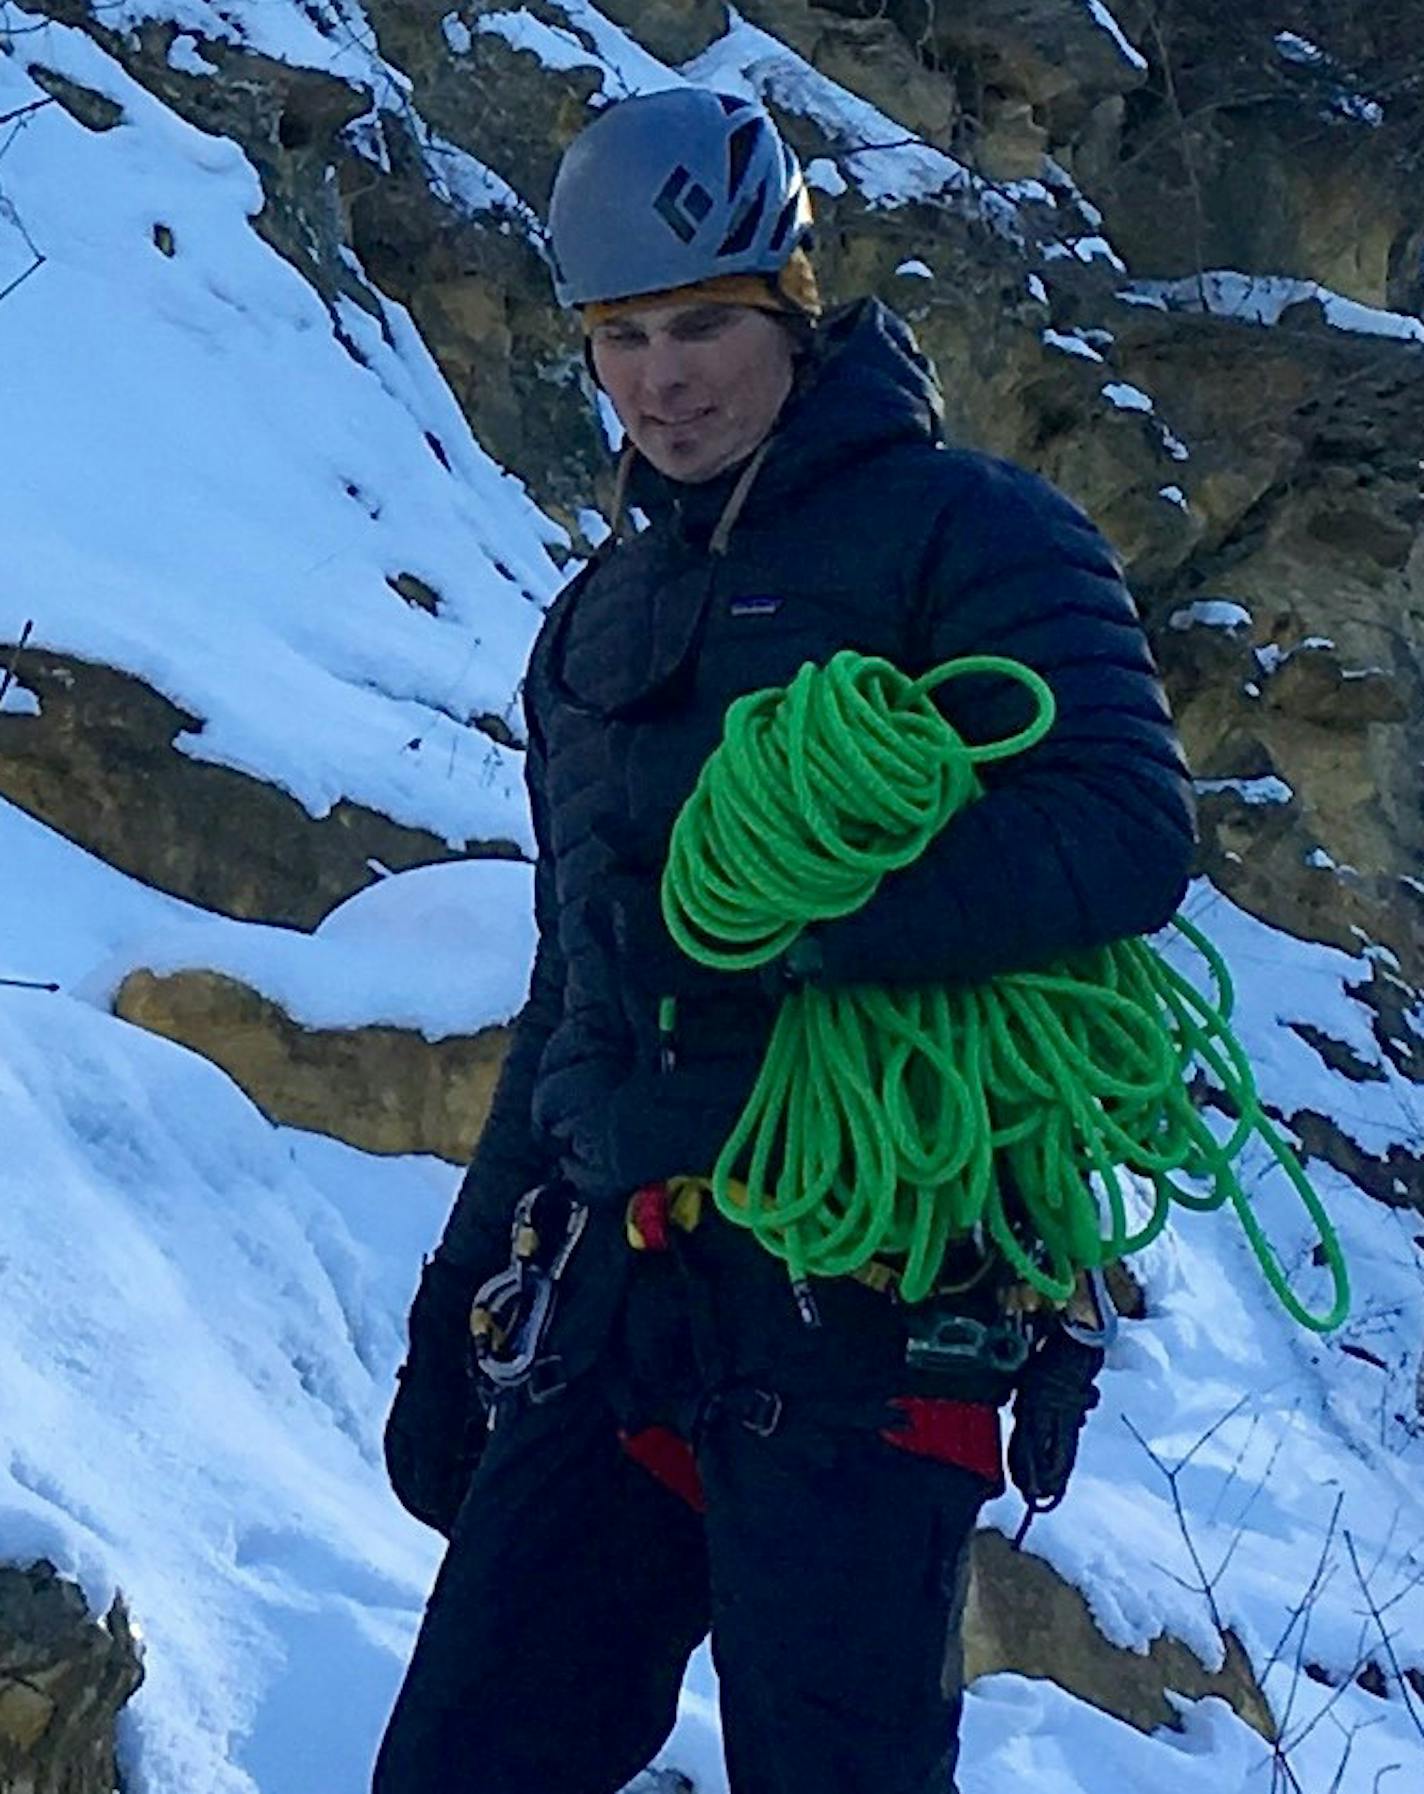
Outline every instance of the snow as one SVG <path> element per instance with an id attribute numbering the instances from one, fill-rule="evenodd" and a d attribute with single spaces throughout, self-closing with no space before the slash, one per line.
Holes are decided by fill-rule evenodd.
<path id="1" fill-rule="evenodd" d="M 1067 333 L 1046 327 L 1041 333 L 1041 337 L 1046 346 L 1067 354 L 1100 364 L 1105 360 L 1100 352 L 1075 332 Z"/>
<path id="2" fill-rule="evenodd" d="M 1159 419 L 1159 425 L 1163 447 L 1171 458 L 1179 462 L 1190 459 L 1190 451 L 1184 442 L 1167 427 L 1161 424 Z"/>
<path id="3" fill-rule="evenodd" d="M 146 1682 L 125 1720 L 134 1794 L 284 1794 L 359 1789 L 435 1561 L 430 1542 L 404 1520 L 381 1483 L 378 1431 L 401 1341 L 398 1320 L 450 1192 L 451 1168 L 404 1162 L 379 1167 L 379 1201 L 361 1157 L 321 1141 L 314 1155 L 331 1169 L 322 1181 L 304 1166 L 300 1142 L 274 1131 L 213 1066 L 65 997 L 6 992 L 0 1012 L 0 1103 L 7 1149 L 0 1163 L 0 1245 L 6 1265 L 6 1300 L 0 1322 L 0 1425 L 11 1444 L 0 1466 L 0 1549 L 12 1560 L 46 1556 L 102 1609 L 120 1585 L 147 1640 Z M 360 1238 L 342 1208 L 358 1211 Z"/>
<path id="4" fill-rule="evenodd" d="M 1158 496 L 1175 505 L 1183 511 L 1188 511 L 1190 507 L 1183 489 L 1175 484 L 1159 488 Z"/>
<path id="5" fill-rule="evenodd" d="M 839 197 L 848 191 L 848 184 L 833 160 L 827 157 L 817 157 L 810 161 L 805 168 L 805 174 L 808 184 L 814 189 L 833 197 Z"/>
<path id="6" fill-rule="evenodd" d="M 1049 297 L 1047 289 L 1041 277 L 1036 273 L 1030 273 L 1027 277 L 1026 285 L 1031 297 L 1044 306 L 1049 305 Z"/>
<path id="7" fill-rule="evenodd" d="M 436 1038 L 505 1019 L 522 998 L 531 944 L 527 865 L 474 860 L 387 877 L 338 908 L 312 936 L 226 921 L 144 887 L 0 802 L 0 977 L 56 980 L 58 995 L 0 989 L 0 1435 L 0 1559 L 47 1555 L 101 1606 L 121 1586 L 147 1641 L 148 1679 L 124 1718 L 125 1785 L 135 1794 L 359 1794 L 439 1556 L 435 1539 L 400 1514 L 385 1486 L 378 1441 L 413 1285 L 459 1181 L 449 1165 L 368 1157 L 332 1141 L 272 1128 L 217 1068 L 104 1012 L 125 969 L 206 966 L 246 979 L 311 1026 L 402 1025 Z M 251 231 L 259 184 L 237 148 L 183 126 L 76 30 L 44 23 L 44 62 L 123 105 L 123 129 L 90 134 L 55 106 L 31 117 L 4 161 L 5 194 L 49 260 L 0 307 L 7 431 L 26 451 L 0 489 L 10 633 L 33 614 L 38 645 L 104 660 L 144 676 L 200 719 L 184 749 L 272 779 L 320 813 L 345 796 L 460 841 L 485 832 L 527 842 L 517 756 L 496 748 L 467 719 L 508 709 L 562 535 L 479 449 L 402 310 L 340 308 L 353 360 L 308 288 Z M 1183 1214 L 1139 1262 L 1148 1315 L 1122 1326 L 1068 1503 L 1035 1523 L 1026 1544 L 1080 1586 L 1104 1634 L 1135 1651 L 1167 1631 L 1211 1661 L 1219 1650 L 1211 1604 L 1243 1641 L 1275 1702 L 1300 1788 L 1362 1794 L 1419 1783 L 1424 1755 L 1406 1703 L 1357 1686 L 1362 1661 L 1388 1663 L 1369 1606 L 1381 1608 L 1403 1668 L 1424 1668 L 1424 1427 L 1413 1417 L 1424 1316 L 1424 1237 L 1416 1215 L 1372 1201 L 1318 1163 L 1312 1169 L 1353 1267 L 1356 1306 L 1337 1338 L 1307 1337 L 1278 1313 L 1234 1219 Z M 1238 989 L 1237 1025 L 1273 1110 L 1326 1114 L 1368 1153 L 1419 1147 L 1420 1096 L 1382 1053 L 1357 989 L 1382 957 L 1302 943 L 1253 919 L 1199 881 L 1185 906 L 1226 951 Z M 1141 1736 L 1048 1684 L 999 1675 L 969 1691 L 963 1793 L 1099 1794 L 1103 1787 L 1240 1794 L 1272 1785 L 1268 1751 L 1219 1701 L 1184 1704 L 1182 1732 Z M 694 78 L 733 80 L 820 125 L 865 203 L 888 208 L 937 194 L 982 203 L 962 168 L 923 145 L 858 151 L 906 134 L 736 16 Z M 361 138 L 379 158 L 382 107 L 408 105 L 409 81 L 380 59 L 367 21 L 348 3 L 331 38 L 287 0 L 117 0 L 107 26 L 170 18 L 188 41 L 227 41 L 360 80 L 374 95 Z M 678 80 L 589 6 L 564 3 L 547 40 L 605 70 L 604 94 Z M 1309 1219 L 1254 1149 L 1246 1161 L 1251 1197 L 1297 1289 L 1323 1294 Z M 711 1664 L 695 1658 L 665 1760 L 696 1772 L 699 1794 L 725 1794 Z M 497 176 L 417 123 L 452 197 L 513 212 Z M 1321 1031 L 1373 1069 L 1369 1083 L 1342 1083 L 1296 1025 Z M 1241 606 L 1199 599 L 1173 627 L 1248 628 Z M 0 113 L 39 97 L 19 58 L 0 56 Z M 439 616 L 408 609 L 385 583 L 407 570 L 441 593 Z M 1282 780 L 1207 781 L 1258 803 L 1291 800 Z M 22 667 L 5 704 L 7 732 L 35 710 Z M 0 219 L 0 290 L 26 257 Z M 1006 1496 L 988 1522 L 1016 1530 L 1021 1510 Z M 1130 303 L 1191 304 L 1168 285 Z M 151 242 L 157 222 L 174 231 L 171 260 Z"/>
<path id="8" fill-rule="evenodd" d="M 1141 412 L 1150 414 L 1154 408 L 1153 402 L 1150 396 L 1137 387 L 1125 382 L 1110 382 L 1102 388 L 1103 396 L 1114 406 L 1120 409 Z"/>
<path id="9" fill-rule="evenodd" d="M 127 973 L 141 967 L 159 974 L 208 969 L 242 981 L 274 1001 L 304 1027 L 331 1029 L 383 1026 L 415 1030 L 433 1041 L 509 1021 L 523 1003 L 533 948 L 531 867 L 518 861 L 480 860 L 419 868 L 383 878 L 332 911 L 313 934 L 215 916 L 146 887 L 94 858 L 0 799 L 0 860 L 7 872 L 0 894 L 0 975 L 55 980 L 77 997 L 106 1009 Z"/>
<path id="10" fill-rule="evenodd" d="M 188 34 L 178 34 L 170 44 L 167 60 L 169 66 L 174 69 L 198 77 L 210 76 L 218 72 L 217 66 L 203 58 L 196 38 Z"/>
<path id="11" fill-rule="evenodd" d="M 1204 599 L 1194 601 L 1174 611 L 1168 619 L 1168 627 L 1177 631 L 1198 627 L 1221 629 L 1233 632 L 1239 629 L 1250 630 L 1252 623 L 1251 612 L 1235 601 L 1220 599 Z"/>
<path id="12" fill-rule="evenodd" d="M 17 680 L 12 680 L 0 693 L 0 714 L 16 716 L 38 716 L 42 713 L 39 697 Z"/>
<path id="13" fill-rule="evenodd" d="M 124 128 L 91 133 L 56 106 L 31 115 L 5 158 L 6 195 L 48 259 L 0 312 L 0 345 L 25 343 L 25 354 L 7 356 L 6 430 L 25 445 L 24 476 L 0 484 L 0 529 L 8 548 L 7 614 L 35 619 L 35 645 L 116 666 L 143 679 L 199 720 L 179 741 L 180 751 L 278 784 L 318 817 L 348 799 L 453 842 L 497 838 L 528 842 L 517 758 L 472 729 L 470 718 L 507 712 L 543 605 L 560 582 L 548 551 L 563 535 L 480 449 L 404 311 L 371 292 L 377 316 L 346 303 L 339 322 L 361 361 L 342 347 L 314 290 L 251 230 L 262 197 L 256 175 L 234 143 L 203 135 L 163 108 L 78 30 L 47 24 L 45 62 L 124 106 Z M 0 60 L 0 112 L 41 96 L 16 58 Z M 439 616 L 407 607 L 386 582 L 408 570 L 441 594 Z M 0 221 L 0 287 L 28 256 Z M 75 516 L 75 443 L 84 443 L 84 511 Z M 152 233 L 159 221 L 173 233 L 174 255 L 159 254 Z"/>
<path id="14" fill-rule="evenodd" d="M 1298 34 L 1288 31 L 1281 31 L 1276 34 L 1274 41 L 1278 52 L 1284 59 L 1307 66 L 1317 66 L 1328 60 L 1320 48 Z"/>
<path id="15" fill-rule="evenodd" d="M 1127 38 L 1118 22 L 1102 0 L 1085 0 L 1088 9 L 1094 19 L 1114 40 L 1126 61 L 1136 69 L 1145 72 L 1149 66 L 1146 58 Z"/>
<path id="16" fill-rule="evenodd" d="M 1267 326 L 1278 325 L 1290 308 L 1310 302 L 1318 306 L 1325 322 L 1336 330 L 1424 343 L 1424 321 L 1416 317 L 1371 307 L 1349 299 L 1313 281 L 1273 275 L 1250 275 L 1231 270 L 1211 270 L 1202 275 L 1167 281 L 1139 281 L 1118 297 L 1190 312 L 1202 312 Z"/>
<path id="17" fill-rule="evenodd" d="M 1117 272 L 1126 273 L 1126 266 L 1106 238 L 1095 233 L 1045 244 L 1043 250 L 1045 260 L 1058 260 L 1074 258 L 1086 264 L 1092 264 L 1100 260 L 1107 261 Z"/>
<path id="18" fill-rule="evenodd" d="M 1285 781 L 1274 775 L 1250 778 L 1199 779 L 1195 781 L 1197 791 L 1204 794 L 1231 792 L 1250 805 L 1267 805 L 1290 804 L 1294 799 L 1294 791 Z"/>
<path id="19" fill-rule="evenodd" d="M 1385 111 L 1380 102 L 1356 91 L 1353 85 L 1337 85 L 1329 99 L 1327 113 L 1351 119 L 1378 128 L 1384 121 Z M 1302 67 L 1325 71 L 1338 71 L 1337 63 L 1313 42 L 1293 32 L 1281 31 L 1276 34 L 1274 41 L 1277 52 L 1282 59 Z"/>
<path id="20" fill-rule="evenodd" d="M 475 21 L 475 31 L 482 35 L 499 36 L 514 48 L 533 54 L 548 70 L 559 71 L 600 65 L 597 59 L 572 32 L 539 20 L 524 7 L 513 11 L 486 13 Z"/>
<path id="21" fill-rule="evenodd" d="M 981 181 L 966 166 L 918 138 L 868 102 L 828 78 L 781 41 L 744 20 L 734 8 L 729 8 L 729 30 L 681 71 L 689 80 L 740 94 L 813 121 L 834 147 L 834 164 L 873 209 L 896 208 L 919 201 L 963 202 L 1010 237 L 1018 237 L 1018 205 Z M 1015 197 L 1048 200 L 1047 190 L 1037 183 L 1017 183 Z"/>
<path id="22" fill-rule="evenodd" d="M 449 48 L 457 55 L 468 55 L 473 47 L 473 38 L 469 28 L 455 11 L 445 15 L 441 21 L 441 32 Z"/>
<path id="23" fill-rule="evenodd" d="M 896 267 L 895 273 L 900 276 L 934 280 L 934 271 L 922 260 L 912 259 L 901 263 Z"/>

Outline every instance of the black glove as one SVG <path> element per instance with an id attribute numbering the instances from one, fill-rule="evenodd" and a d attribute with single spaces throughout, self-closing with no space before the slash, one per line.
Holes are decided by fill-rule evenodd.
<path id="1" fill-rule="evenodd" d="M 1043 1512 L 1059 1504 L 1065 1494 L 1077 1454 L 1079 1434 L 1088 1414 L 1098 1405 L 1099 1395 L 1094 1385 L 1104 1363 L 1104 1351 L 1073 1339 L 1056 1324 L 1021 1371 L 1014 1402 L 1014 1424 L 1007 1455 L 1010 1477 L 1032 1510 Z"/>
<path id="2" fill-rule="evenodd" d="M 391 1485 L 403 1508 L 448 1538 L 482 1450 L 487 1426 L 473 1370 L 468 1318 L 474 1292 L 482 1278 L 472 1269 L 438 1256 L 427 1261 L 409 1317 L 409 1352 L 398 1372 L 398 1388 L 384 1431 L 385 1460 Z"/>

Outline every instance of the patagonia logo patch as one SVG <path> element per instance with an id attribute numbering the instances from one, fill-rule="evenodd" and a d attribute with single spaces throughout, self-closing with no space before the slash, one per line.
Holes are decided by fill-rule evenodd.
<path id="1" fill-rule="evenodd" d="M 729 614 L 734 617 L 763 617 L 775 615 L 783 604 L 783 598 L 767 595 L 733 598 L 728 605 Z"/>

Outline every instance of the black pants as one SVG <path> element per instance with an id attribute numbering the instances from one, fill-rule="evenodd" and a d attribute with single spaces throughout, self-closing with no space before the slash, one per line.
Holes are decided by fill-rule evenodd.
<path id="1" fill-rule="evenodd" d="M 767 1436 L 751 1430 L 732 1403 L 714 1412 L 699 1439 L 698 1460 L 708 1506 L 704 1517 L 625 1454 L 617 1437 L 623 1414 L 591 1376 L 540 1408 L 520 1407 L 497 1426 L 462 1509 L 375 1769 L 374 1794 L 614 1794 L 655 1756 L 672 1730 L 686 1661 L 709 1630 L 720 1683 L 723 1734 L 732 1794 L 952 1794 L 960 1708 L 959 1628 L 967 1546 L 986 1488 L 972 1473 L 905 1453 L 868 1425 L 824 1423 L 789 1398 L 783 1424 Z M 641 1363 L 657 1367 L 675 1360 L 643 1335 Z"/>

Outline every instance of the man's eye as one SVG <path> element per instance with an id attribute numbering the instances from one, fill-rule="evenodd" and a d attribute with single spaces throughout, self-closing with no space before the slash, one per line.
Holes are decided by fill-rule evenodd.
<path id="1" fill-rule="evenodd" d="M 729 321 L 729 314 L 719 310 L 698 314 L 678 321 L 675 327 L 675 333 L 679 338 L 688 339 L 708 338 L 720 334 Z"/>

